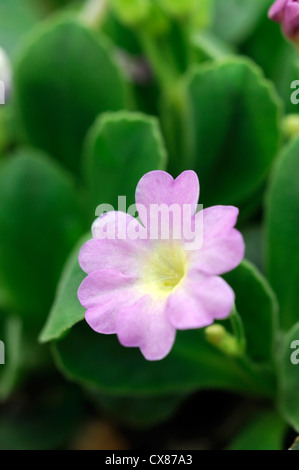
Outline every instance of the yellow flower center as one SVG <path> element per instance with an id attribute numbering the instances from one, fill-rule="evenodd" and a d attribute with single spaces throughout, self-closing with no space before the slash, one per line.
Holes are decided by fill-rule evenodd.
<path id="1" fill-rule="evenodd" d="M 167 241 L 158 243 L 147 259 L 146 259 L 142 277 L 142 286 L 145 291 L 152 296 L 161 299 L 166 297 L 176 289 L 183 279 L 187 270 L 187 259 L 186 254 L 182 246 L 178 243 L 177 243 Z"/>

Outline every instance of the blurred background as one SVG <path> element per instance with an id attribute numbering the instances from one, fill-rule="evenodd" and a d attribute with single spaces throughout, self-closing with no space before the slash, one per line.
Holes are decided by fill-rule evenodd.
<path id="1" fill-rule="evenodd" d="M 189 369 L 181 365 L 176 372 L 175 355 L 161 366 L 146 365 L 138 352 L 129 352 L 87 330 L 82 320 L 83 313 L 75 294 L 83 276 L 77 265 L 77 252 L 90 230 L 97 205 L 105 203 L 117 204 L 118 195 L 127 195 L 129 205 L 133 203 L 136 184 L 143 174 L 154 169 L 166 169 L 175 177 L 183 170 L 191 168 L 197 171 L 201 184 L 201 202 L 206 206 L 217 204 L 233 204 L 240 207 L 239 227 L 247 244 L 246 258 L 264 273 L 264 204 L 269 176 L 276 156 L 283 142 L 299 129 L 295 118 L 293 126 L 287 126 L 281 116 L 297 112 L 290 100 L 290 83 L 298 77 L 298 61 L 295 48 L 282 37 L 279 25 L 269 21 L 266 15 L 272 0 L 0 0 L 0 78 L 5 86 L 5 104 L 0 104 L 0 338 L 5 346 L 5 364 L 0 365 L 0 449 L 220 449 L 286 448 L 296 435 L 275 412 L 267 393 L 247 392 L 238 371 L 225 375 L 225 358 L 218 369 L 194 359 Z M 182 339 L 190 349 L 197 339 L 187 335 Z M 202 381 L 196 382 L 196 375 L 204 374 Z M 130 369 L 133 375 L 128 379 L 125 371 Z"/>

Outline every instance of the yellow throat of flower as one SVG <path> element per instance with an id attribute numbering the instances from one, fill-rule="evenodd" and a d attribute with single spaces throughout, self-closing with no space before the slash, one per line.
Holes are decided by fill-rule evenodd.
<path id="1" fill-rule="evenodd" d="M 145 261 L 145 263 L 142 275 L 142 287 L 145 292 L 155 298 L 162 299 L 167 297 L 176 289 L 182 281 L 187 271 L 187 260 L 186 253 L 182 246 L 178 243 L 165 241 L 157 243 L 154 249 Z"/>

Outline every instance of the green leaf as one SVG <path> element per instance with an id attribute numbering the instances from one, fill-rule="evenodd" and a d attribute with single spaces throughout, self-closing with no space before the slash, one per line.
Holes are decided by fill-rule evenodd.
<path id="1" fill-rule="evenodd" d="M 299 230 L 299 188 L 298 183 L 299 161 L 299 138 L 289 144 L 282 152 L 275 167 L 270 185 L 266 203 L 266 221 L 267 271 L 270 282 L 278 298 L 280 304 L 281 324 L 284 329 L 291 328 L 294 322 L 298 321 L 298 312 L 299 292 L 298 288 L 299 272 L 299 240 L 298 236 Z"/>
<path id="2" fill-rule="evenodd" d="M 166 153 L 158 122 L 155 118 L 136 113 L 120 112 L 106 114 L 98 119 L 88 135 L 85 151 L 85 170 L 87 183 L 92 197 L 92 206 L 94 210 L 101 203 L 111 204 L 117 209 L 118 196 L 127 196 L 127 208 L 135 202 L 135 192 L 138 181 L 144 174 L 150 171 L 164 168 L 166 163 Z"/>
<path id="3" fill-rule="evenodd" d="M 241 263 L 239 267 L 224 276 L 226 280 L 232 287 L 236 294 L 236 307 L 242 319 L 244 325 L 246 337 L 248 355 L 257 362 L 268 361 L 272 361 L 273 351 L 274 333 L 277 322 L 278 311 L 276 299 L 267 281 L 257 270 L 251 263 L 245 260 Z"/>
<path id="4" fill-rule="evenodd" d="M 47 342 L 62 337 L 71 327 L 84 318 L 85 310 L 81 305 L 77 297 L 77 290 L 86 275 L 79 266 L 78 260 L 78 256 L 80 249 L 84 243 L 92 235 L 88 235 L 81 239 L 75 247 L 69 257 L 66 263 L 58 286 L 54 303 L 52 307 L 47 321 L 41 333 L 40 338 L 40 342 Z"/>
<path id="5" fill-rule="evenodd" d="M 40 327 L 51 305 L 57 281 L 60 275 L 61 270 L 69 251 L 82 233 L 82 222 L 79 208 L 79 204 L 75 195 L 73 183 L 66 174 L 44 156 L 29 148 L 21 150 L 3 162 L 0 169 L 0 283 L 9 300 L 9 305 L 4 305 L 19 314 L 35 328 Z"/>
<path id="6" fill-rule="evenodd" d="M 270 411 L 261 412 L 251 420 L 233 441 L 228 448 L 228 450 L 284 450 L 283 441 L 287 428 L 286 424 L 277 413 Z"/>
<path id="7" fill-rule="evenodd" d="M 282 98 L 284 103 L 284 108 L 286 113 L 294 113 L 296 109 L 290 99 L 290 96 L 293 91 L 290 87 L 291 83 L 298 77 L 299 71 L 299 65 L 298 54 L 293 44 L 285 38 L 281 31 L 281 26 L 273 21 L 269 21 L 269 18 L 265 15 L 258 28 L 248 41 L 244 46 L 244 52 L 262 68 L 265 74 L 274 84 L 279 94 Z M 275 54 L 273 56 L 273 50 L 275 50 Z"/>
<path id="8" fill-rule="evenodd" d="M 281 413 L 290 425 L 299 433 L 299 402 L 298 398 L 299 394 L 299 322 L 297 322 L 289 332 L 282 338 L 280 346 L 277 350 L 277 366 L 279 387 L 278 402 Z"/>
<path id="9" fill-rule="evenodd" d="M 80 160 L 83 140 L 88 129 L 99 114 L 105 111 L 123 109 L 126 105 L 126 89 L 124 81 L 118 69 L 113 60 L 113 52 L 103 36 L 96 36 L 77 21 L 69 19 L 59 19 L 45 24 L 33 33 L 23 47 L 18 60 L 15 71 L 15 83 L 17 102 L 22 123 L 26 134 L 31 143 L 59 159 L 69 168 L 76 171 L 80 168 Z"/>
<path id="10" fill-rule="evenodd" d="M 229 42 L 239 44 L 251 34 L 261 18 L 266 14 L 267 7 L 271 5 L 271 0 L 224 0 L 215 0 L 214 11 L 214 19 L 212 27 L 214 33 Z"/>
<path id="11" fill-rule="evenodd" d="M 7 149 L 11 148 L 14 142 L 16 125 L 13 107 L 11 103 L 4 106 L 0 106 L 0 160 L 5 156 Z"/>
<path id="12" fill-rule="evenodd" d="M 185 167 L 193 167 L 197 172 L 200 178 L 202 200 L 207 205 L 220 204 L 234 204 L 239 205 L 245 202 L 257 192 L 265 179 L 277 152 L 280 139 L 279 121 L 280 113 L 280 106 L 273 87 L 263 78 L 259 69 L 249 60 L 233 58 L 225 61 L 197 67 L 187 76 L 187 87 L 189 98 L 190 115 L 189 119 L 185 120 L 186 132 L 188 139 L 189 156 L 185 163 Z"/>
<path id="13" fill-rule="evenodd" d="M 213 35 L 213 33 L 203 30 L 205 31 L 196 31 L 191 37 L 191 43 L 198 56 L 198 62 L 209 59 L 222 59 L 235 53 L 234 49 L 228 44 L 223 41 L 217 36 Z"/>
<path id="14" fill-rule="evenodd" d="M 204 330 L 179 331 L 173 350 L 164 360 L 155 362 L 146 361 L 137 348 L 124 348 L 118 341 L 115 335 L 109 336 L 96 334 L 85 322 L 80 322 L 74 326 L 66 337 L 53 345 L 54 354 L 59 368 L 70 379 L 106 394 L 120 396 L 143 396 L 187 393 L 198 389 L 219 388 L 247 394 L 270 396 L 273 392 L 273 386 L 272 379 L 264 369 L 260 369 L 245 360 L 227 357 L 205 341 Z"/>
<path id="15" fill-rule="evenodd" d="M 246 248 L 246 252 L 245 254 L 246 258 L 250 261 L 258 268 L 260 272 L 264 272 L 264 253 L 265 249 L 264 244 L 264 235 L 263 228 L 259 225 L 252 224 L 247 226 L 242 230 L 242 234 L 244 238 Z"/>
<path id="16" fill-rule="evenodd" d="M 151 2 L 148 0 L 111 0 L 111 6 L 114 10 L 117 15 L 124 23 L 132 26 L 142 24 L 148 17 L 151 6 Z"/>

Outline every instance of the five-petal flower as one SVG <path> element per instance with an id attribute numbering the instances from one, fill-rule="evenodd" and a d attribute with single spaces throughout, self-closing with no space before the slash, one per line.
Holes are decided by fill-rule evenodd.
<path id="1" fill-rule="evenodd" d="M 141 221 L 123 212 L 109 212 L 96 220 L 93 226 L 93 238 L 83 245 L 79 255 L 80 266 L 88 275 L 81 284 L 78 293 L 81 304 L 87 309 L 85 317 L 87 322 L 96 332 L 106 334 L 116 334 L 121 344 L 128 347 L 138 347 L 147 360 L 158 360 L 164 358 L 170 351 L 174 343 L 177 330 L 201 328 L 212 324 L 216 319 L 220 320 L 226 318 L 232 310 L 234 302 L 234 291 L 220 276 L 236 267 L 244 257 L 244 243 L 241 233 L 234 228 L 238 217 L 238 209 L 232 206 L 214 206 L 195 213 L 199 195 L 199 184 L 197 176 L 193 171 L 184 171 L 175 181 L 168 173 L 161 171 L 153 171 L 143 176 L 138 184 L 136 191 L 136 205 Z M 187 250 L 187 242 L 183 235 L 180 240 L 170 236 L 169 239 L 150 239 L 150 207 L 154 204 L 171 206 L 175 204 L 182 208 L 189 205 L 192 209 L 191 221 L 192 227 L 197 227 L 197 221 L 202 219 L 202 244 L 199 249 Z M 102 236 L 104 227 L 117 234 L 122 236 Z M 142 235 L 132 239 L 131 233 Z M 160 220 L 159 225 L 166 221 Z"/>

